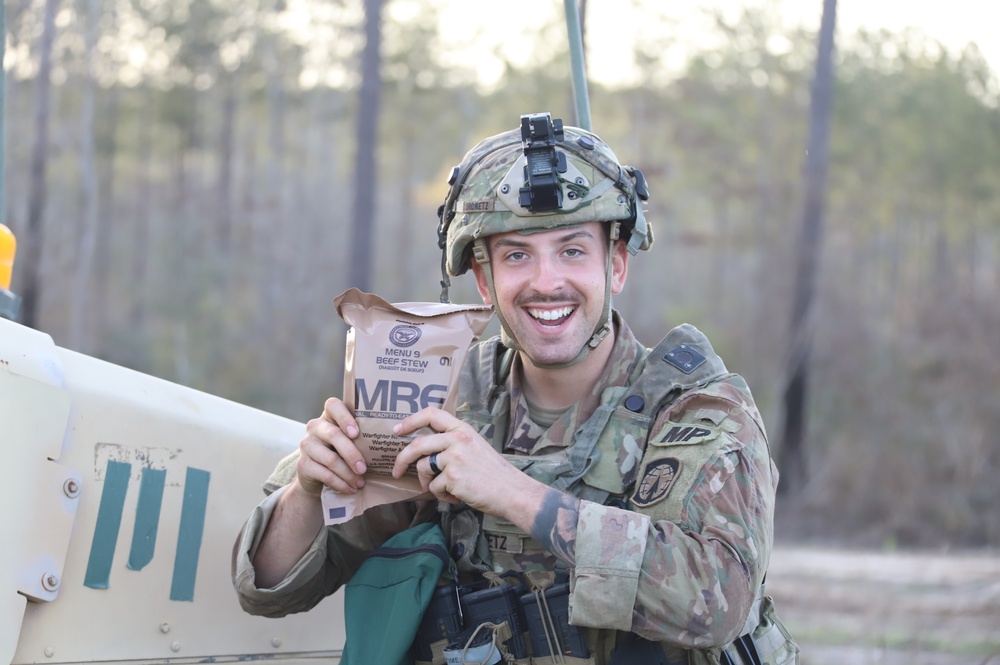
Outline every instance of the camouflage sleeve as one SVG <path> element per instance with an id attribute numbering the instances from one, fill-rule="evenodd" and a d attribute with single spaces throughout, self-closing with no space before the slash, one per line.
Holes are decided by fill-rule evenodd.
<path id="1" fill-rule="evenodd" d="M 635 512 L 583 500 L 580 508 L 575 549 L 576 563 L 571 580 L 570 624 L 575 625 L 631 631 L 633 611 L 637 598 L 642 566 L 652 527 L 649 517 Z"/>
<path id="2" fill-rule="evenodd" d="M 686 648 L 724 645 L 739 635 L 766 569 L 773 538 L 773 508 L 777 477 L 769 455 L 766 437 L 748 389 L 740 377 L 731 375 L 719 383 L 685 394 L 659 416 L 651 431 L 628 509 L 586 503 L 581 507 L 576 546 L 577 562 L 571 611 L 574 624 L 630 630 L 650 640 L 669 642 Z"/>
<path id="3" fill-rule="evenodd" d="M 247 613 L 269 617 L 279 617 L 308 610 L 346 583 L 370 553 L 395 533 L 416 522 L 418 513 L 416 504 L 404 502 L 379 506 L 344 524 L 322 529 L 306 553 L 279 584 L 269 589 L 261 589 L 255 586 L 255 576 L 252 560 L 282 491 L 280 487 L 272 493 L 254 510 L 237 539 L 233 560 L 233 581 L 242 607 Z"/>

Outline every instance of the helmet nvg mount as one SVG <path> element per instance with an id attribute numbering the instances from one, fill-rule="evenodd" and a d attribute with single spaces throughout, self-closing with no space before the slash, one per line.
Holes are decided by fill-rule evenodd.
<path id="1" fill-rule="evenodd" d="M 649 198 L 645 180 L 639 169 L 621 165 L 609 147 L 597 135 L 552 119 L 549 113 L 521 115 L 521 129 L 509 131 L 483 140 L 466 154 L 461 164 L 453 168 L 449 180 L 450 187 L 443 205 L 439 208 L 438 243 L 442 253 L 442 302 L 447 302 L 450 277 L 466 273 L 473 258 L 482 266 L 496 303 L 492 273 L 485 244 L 487 236 L 513 231 L 524 233 L 545 231 L 594 221 L 610 223 L 604 314 L 590 341 L 574 360 L 559 366 L 569 366 L 583 359 L 610 331 L 611 296 L 610 291 L 611 247 L 621 237 L 632 255 L 652 245 L 652 233 L 643 214 L 642 203 Z M 504 345 L 520 350 L 505 319 L 497 307 Z"/>

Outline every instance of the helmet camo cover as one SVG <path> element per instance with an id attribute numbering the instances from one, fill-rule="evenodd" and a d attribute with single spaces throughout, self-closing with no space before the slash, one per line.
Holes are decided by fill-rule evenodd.
<path id="1" fill-rule="evenodd" d="M 526 233 L 542 231 L 594 221 L 620 221 L 622 225 L 621 237 L 628 242 L 629 251 L 634 254 L 640 249 L 648 249 L 652 242 L 652 234 L 642 214 L 642 203 L 647 197 L 644 178 L 639 170 L 621 166 L 612 150 L 597 136 L 580 128 L 565 126 L 562 139 L 554 147 L 566 155 L 566 170 L 558 175 L 563 198 L 561 208 L 535 213 L 519 203 L 518 192 L 527 182 L 521 130 L 513 130 L 485 139 L 467 153 L 461 164 L 453 169 L 448 196 L 439 210 L 439 245 L 444 253 L 442 269 L 452 276 L 464 274 L 470 266 L 470 246 L 476 239 L 511 231 Z"/>

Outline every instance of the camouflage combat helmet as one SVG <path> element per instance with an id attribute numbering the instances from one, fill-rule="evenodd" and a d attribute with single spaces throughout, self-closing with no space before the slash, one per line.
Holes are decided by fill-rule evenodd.
<path id="1" fill-rule="evenodd" d="M 442 301 L 447 303 L 451 277 L 467 273 L 473 258 L 482 266 L 495 303 L 496 295 L 484 239 L 491 235 L 513 231 L 524 233 L 540 232 L 594 221 L 612 223 L 609 235 L 611 245 L 621 237 L 632 255 L 652 245 L 652 232 L 644 218 L 642 204 L 649 196 L 640 170 L 621 165 L 610 148 L 597 135 L 552 119 L 548 113 L 521 115 L 521 128 L 487 138 L 467 153 L 461 164 L 451 170 L 448 195 L 439 210 L 438 240 L 442 253 Z M 570 364 L 578 362 L 609 333 L 611 308 L 610 277 L 612 252 L 609 245 L 604 313 L 589 343 Z M 521 350 L 501 312 L 497 309 L 505 346 Z"/>

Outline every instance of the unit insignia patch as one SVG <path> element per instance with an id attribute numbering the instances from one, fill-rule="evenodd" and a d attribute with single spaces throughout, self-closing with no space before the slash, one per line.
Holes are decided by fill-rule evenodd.
<path id="1" fill-rule="evenodd" d="M 663 500 L 667 495 L 679 474 L 681 465 L 680 461 L 675 458 L 660 458 L 652 461 L 645 465 L 640 479 L 636 485 L 636 489 L 631 499 L 634 505 L 645 508 Z"/>

